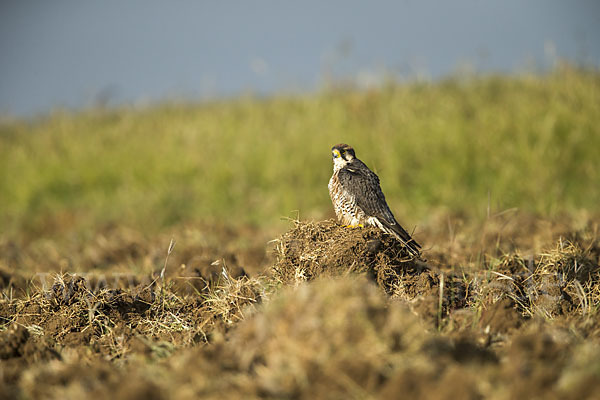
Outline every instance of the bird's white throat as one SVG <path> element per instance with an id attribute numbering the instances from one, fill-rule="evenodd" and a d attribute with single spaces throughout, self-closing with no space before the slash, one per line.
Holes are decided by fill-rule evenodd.
<path id="1" fill-rule="evenodd" d="M 333 170 L 334 172 L 338 171 L 345 166 L 348 162 L 341 157 L 339 157 L 333 159 Z"/>

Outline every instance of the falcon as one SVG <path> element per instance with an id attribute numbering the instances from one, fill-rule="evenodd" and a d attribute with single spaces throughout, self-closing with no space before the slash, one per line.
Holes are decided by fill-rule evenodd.
<path id="1" fill-rule="evenodd" d="M 332 147 L 333 167 L 333 174 L 328 185 L 330 195 L 337 218 L 344 226 L 353 227 L 374 226 L 399 240 L 413 257 L 419 257 L 421 247 L 396 220 L 386 202 L 385 197 L 381 189 L 378 176 L 373 172 L 360 160 L 356 157 L 354 149 L 350 146 L 342 143 Z"/>

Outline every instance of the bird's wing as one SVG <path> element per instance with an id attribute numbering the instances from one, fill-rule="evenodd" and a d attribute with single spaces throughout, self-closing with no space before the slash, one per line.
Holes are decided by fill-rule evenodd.
<path id="1" fill-rule="evenodd" d="M 374 217 L 378 219 L 385 229 L 394 233 L 410 248 L 416 252 L 421 247 L 396 220 L 388 206 L 381 188 L 378 176 L 374 173 L 363 163 L 359 160 L 355 159 L 351 164 L 341 169 L 338 174 L 341 185 L 348 194 L 354 198 L 357 206 L 360 207 L 367 216 Z"/>

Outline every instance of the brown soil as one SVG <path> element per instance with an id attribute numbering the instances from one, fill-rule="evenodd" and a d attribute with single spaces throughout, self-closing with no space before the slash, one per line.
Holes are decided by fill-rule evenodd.
<path id="1" fill-rule="evenodd" d="M 287 284 L 293 284 L 312 279 L 320 275 L 339 276 L 354 273 L 366 273 L 375 280 L 380 287 L 390 293 L 394 290 L 393 286 L 398 280 L 398 276 L 405 273 L 418 274 L 428 267 L 422 260 L 411 257 L 402 244 L 380 230 L 372 227 L 355 229 L 342 227 L 333 220 L 320 222 L 297 222 L 293 228 L 279 239 L 277 243 L 278 260 L 274 267 L 276 278 Z"/>
<path id="2" fill-rule="evenodd" d="M 273 267 L 260 274 L 261 265 L 271 259 L 255 244 L 243 244 L 236 233 L 214 230 L 223 238 L 236 238 L 239 249 L 217 244 L 209 233 L 191 230 L 182 235 L 168 261 L 164 286 L 160 275 L 169 241 L 166 235 L 151 243 L 136 233 L 117 227 L 98 233 L 79 253 L 65 257 L 73 248 L 2 242 L 0 321 L 0 392 L 8 397 L 45 398 L 347 398 L 496 398 L 596 398 L 600 396 L 600 274 L 599 245 L 594 222 L 570 231 L 568 224 L 558 224 L 553 234 L 544 230 L 537 240 L 530 239 L 533 231 L 549 224 L 531 222 L 507 244 L 499 240 L 513 224 L 504 223 L 501 234 L 489 223 L 475 253 L 466 254 L 470 242 L 458 235 L 424 230 L 418 239 L 425 244 L 438 240 L 436 248 L 426 249 L 422 259 L 411 259 L 398 242 L 374 229 L 346 229 L 331 221 L 294 223 L 291 230 L 275 241 Z M 53 274 L 45 286 L 27 276 L 37 271 L 45 271 L 82 262 L 79 274 Z M 41 255 L 51 256 L 45 265 Z M 9 268 L 16 263 L 26 268 Z"/>

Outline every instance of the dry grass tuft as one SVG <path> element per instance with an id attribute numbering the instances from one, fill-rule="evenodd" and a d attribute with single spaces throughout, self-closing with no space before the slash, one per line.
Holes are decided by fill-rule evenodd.
<path id="1" fill-rule="evenodd" d="M 2 309 L 5 326 L 14 325 L 24 327 L 29 332 L 64 346 L 90 346 L 93 353 L 101 354 L 110 359 L 120 359 L 130 352 L 153 353 L 165 356 L 165 351 L 176 346 L 189 346 L 199 342 L 206 342 L 211 331 L 225 328 L 243 317 L 243 307 L 260 301 L 265 293 L 261 281 L 244 277 L 236 279 L 230 277 L 208 288 L 204 298 L 197 296 L 179 296 L 167 287 L 160 290 L 155 286 L 110 289 L 102 288 L 91 290 L 84 277 L 58 274 L 49 291 L 39 290 L 28 298 L 16 298 Z"/>
<path id="2" fill-rule="evenodd" d="M 488 279 L 478 280 L 478 300 L 488 304 L 493 304 L 508 297 L 525 317 L 540 315 L 545 318 L 553 318 L 557 316 L 578 313 L 585 315 L 596 313 L 600 305 L 600 265 L 597 255 L 593 250 L 597 245 L 597 240 L 573 242 L 560 239 L 553 248 L 538 255 L 525 257 L 518 253 L 507 254 L 499 259 L 488 261 Z"/>
<path id="3" fill-rule="evenodd" d="M 244 308 L 261 301 L 267 294 L 264 281 L 263 279 L 244 277 L 236 279 L 229 277 L 227 270 L 223 267 L 224 278 L 220 283 L 210 288 L 208 293 L 204 298 L 204 302 L 210 313 L 221 320 L 227 325 L 231 325 L 244 319 Z"/>

